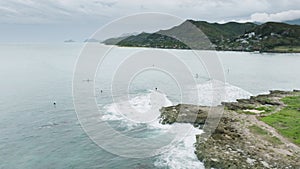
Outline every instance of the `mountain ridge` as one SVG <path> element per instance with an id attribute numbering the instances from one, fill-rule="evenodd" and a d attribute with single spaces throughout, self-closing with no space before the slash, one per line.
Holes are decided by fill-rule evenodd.
<path id="1" fill-rule="evenodd" d="M 222 24 L 216 23 L 211 23 L 204 21 L 187 20 L 181 24 L 166 30 L 160 30 L 154 33 L 141 33 L 136 35 L 125 37 L 121 39 L 116 38 L 112 41 L 113 38 L 105 40 L 103 43 L 113 45 L 132 47 L 148 47 L 157 48 L 180 49 L 214 49 L 224 51 L 249 51 L 272 52 L 300 52 L 300 25 L 291 25 L 286 23 L 276 22 L 269 22 L 261 24 L 257 24 L 249 22 L 245 23 L 230 22 Z M 195 28 L 196 28 L 202 31 L 197 32 Z"/>

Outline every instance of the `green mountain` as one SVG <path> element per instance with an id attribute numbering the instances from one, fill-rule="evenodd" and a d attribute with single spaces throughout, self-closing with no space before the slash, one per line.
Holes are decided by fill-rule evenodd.
<path id="1" fill-rule="evenodd" d="M 252 23 L 241 23 L 231 22 L 222 24 L 214 23 L 210 23 L 203 21 L 198 21 L 188 20 L 179 25 L 167 30 L 163 30 L 153 33 L 144 33 L 124 38 L 115 38 L 104 41 L 107 44 L 113 44 L 121 46 L 147 47 L 162 48 L 191 49 L 213 49 L 222 50 L 245 51 L 279 52 L 300 52 L 300 25 L 291 25 L 284 23 L 269 22 L 260 25 Z"/>
<path id="2" fill-rule="evenodd" d="M 223 24 L 214 23 L 210 23 L 203 21 L 197 21 L 189 20 L 189 22 L 190 22 L 199 28 L 200 28 L 203 33 L 209 38 L 212 43 L 217 43 L 225 39 L 232 39 L 251 30 L 252 29 L 257 26 L 256 24 L 252 23 L 242 23 L 230 22 Z"/>
<path id="3" fill-rule="evenodd" d="M 268 22 L 261 25 L 258 25 L 249 31 L 242 35 L 241 35 L 233 40 L 223 43 L 219 44 L 217 49 L 222 50 L 235 50 L 250 51 L 273 52 L 300 52 L 300 25 L 291 25 L 284 23 Z"/>
<path id="4" fill-rule="evenodd" d="M 121 36 L 123 37 L 110 38 L 102 42 L 103 43 L 109 45 L 115 45 L 119 43 L 121 41 L 131 36 Z"/>
<path id="5" fill-rule="evenodd" d="M 156 33 L 151 33 L 153 34 L 147 33 L 141 33 L 141 34 L 130 36 L 124 39 L 117 43 L 117 45 L 123 46 L 134 47 L 146 47 L 165 48 L 173 48 L 174 46 L 177 48 L 183 48 L 187 49 L 188 47 L 182 42 L 174 38 L 164 35 Z M 111 41 L 111 39 L 107 40 L 105 41 Z"/>

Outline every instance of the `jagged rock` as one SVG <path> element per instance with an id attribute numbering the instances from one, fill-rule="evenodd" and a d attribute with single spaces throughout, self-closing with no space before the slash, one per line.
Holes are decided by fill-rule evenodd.
<path id="1" fill-rule="evenodd" d="M 284 106 L 284 104 L 280 102 L 280 98 L 293 94 L 293 92 L 278 91 L 277 90 L 269 92 L 271 94 L 254 96 L 248 99 L 240 99 L 232 103 L 222 103 L 226 110 L 220 120 L 217 127 L 211 135 L 210 137 L 205 138 L 201 135 L 196 135 L 195 152 L 199 160 L 203 161 L 206 168 L 220 168 L 243 169 L 286 168 L 296 169 L 300 168 L 300 153 L 294 150 L 292 146 L 289 147 L 285 146 L 277 147 L 261 137 L 250 132 L 248 127 L 257 123 L 252 119 L 256 119 L 257 115 L 250 115 L 237 112 L 240 110 L 259 107 L 266 104 L 273 106 Z M 179 105 L 161 108 L 161 123 L 165 124 L 180 123 L 190 123 L 197 127 L 202 127 L 205 123 L 211 110 L 215 107 L 209 107 L 184 104 L 179 104 Z M 275 148 L 282 153 L 275 152 L 274 147 Z M 286 153 L 288 152 L 296 152 L 294 153 Z"/>

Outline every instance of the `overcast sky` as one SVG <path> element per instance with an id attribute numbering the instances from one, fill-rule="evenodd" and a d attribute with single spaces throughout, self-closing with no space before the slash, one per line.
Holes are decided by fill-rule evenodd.
<path id="1" fill-rule="evenodd" d="M 60 42 L 67 39 L 72 39 L 81 41 L 88 37 L 100 27 L 118 18 L 128 15 L 144 12 L 160 12 L 170 14 L 185 19 L 205 20 L 212 22 L 216 22 L 239 21 L 239 22 L 252 21 L 264 22 L 269 21 L 282 21 L 300 19 L 300 0 L 0 0 L 0 30 L 1 42 L 53 42 L 55 41 Z"/>

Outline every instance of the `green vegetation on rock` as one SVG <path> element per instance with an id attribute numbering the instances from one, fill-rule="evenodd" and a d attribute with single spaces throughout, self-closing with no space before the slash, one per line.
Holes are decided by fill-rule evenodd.
<path id="1" fill-rule="evenodd" d="M 275 111 L 275 107 L 273 106 L 262 106 L 255 108 L 255 109 L 259 111 L 265 111 L 262 113 L 269 113 Z"/>
<path id="2" fill-rule="evenodd" d="M 300 149 L 299 145 L 300 117 L 300 90 L 288 91 L 271 90 L 269 94 L 264 94 L 250 97 L 249 99 L 237 99 L 237 102 L 224 102 L 222 106 L 203 106 L 184 104 L 161 108 L 160 123 L 164 124 L 183 123 L 189 123 L 194 125 L 194 127 L 203 129 L 204 133 L 200 135 L 196 135 L 195 152 L 199 160 L 203 162 L 206 168 L 239 168 L 243 169 L 254 168 L 296 168 L 300 168 Z M 224 111 L 220 119 L 217 118 L 218 112 L 224 105 Z M 217 125 L 214 129 L 210 134 L 211 125 L 217 120 Z M 262 119 L 264 122 L 258 120 Z"/>
<path id="3" fill-rule="evenodd" d="M 299 145 L 300 145 L 300 95 L 296 96 L 289 96 L 282 99 L 282 100 L 287 106 L 278 112 L 270 115 L 266 117 L 261 118 L 262 121 L 268 124 L 276 129 L 284 136 L 288 138 L 295 143 Z"/>
<path id="4" fill-rule="evenodd" d="M 265 140 L 273 144 L 279 145 L 277 144 L 282 144 L 282 142 L 276 137 L 271 135 L 270 133 L 256 125 L 251 125 L 253 126 L 249 126 L 250 133 L 251 131 L 253 134 L 257 134 L 262 136 L 264 140 Z"/>

